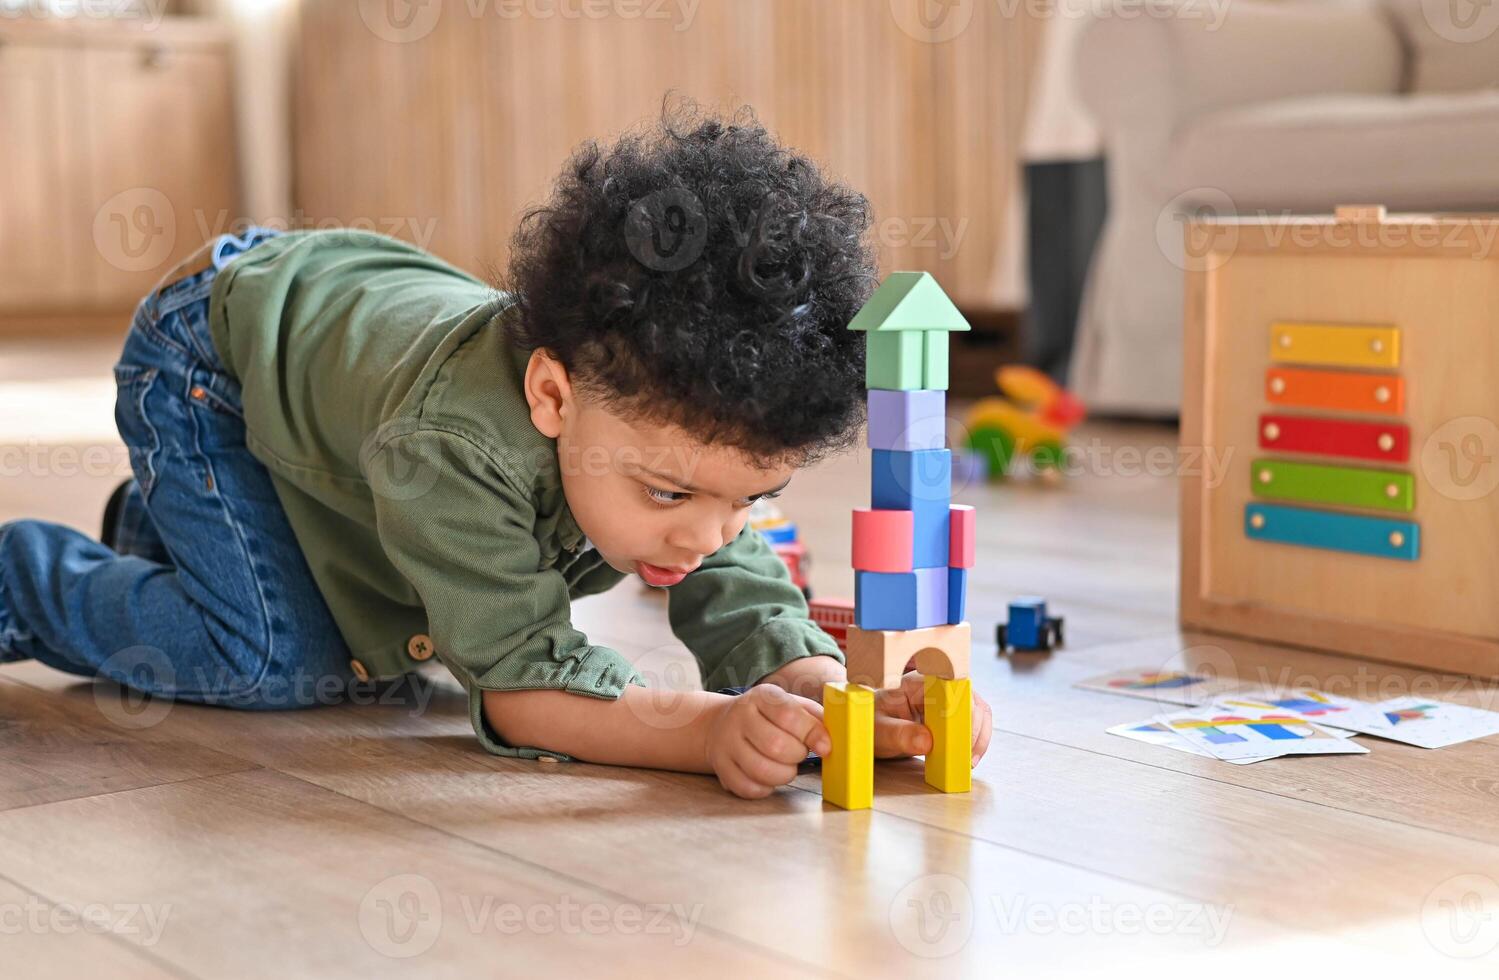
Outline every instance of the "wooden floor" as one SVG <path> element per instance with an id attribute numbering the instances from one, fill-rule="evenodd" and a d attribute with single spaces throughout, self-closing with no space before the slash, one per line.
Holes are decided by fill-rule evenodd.
<path id="1" fill-rule="evenodd" d="M 438 672 L 377 702 L 263 716 L 182 705 L 146 705 L 31 663 L 0 667 L 0 976 L 298 977 L 599 975 L 1096 976 L 1296 974 L 1494 976 L 1499 957 L 1499 749 L 1494 739 L 1432 752 L 1368 739 L 1371 755 L 1231 765 L 1105 735 L 1106 726 L 1150 716 L 1150 703 L 1075 690 L 1072 682 L 1111 669 L 1209 659 L 1248 680 L 1325 685 L 1375 698 L 1414 691 L 1479 704 L 1485 695 L 1465 682 L 1313 653 L 1176 633 L 1176 493 L 1171 472 L 1141 473 L 1140 449 L 1174 444 L 1164 427 L 1092 427 L 1082 435 L 1089 469 L 1060 486 L 1025 483 L 961 491 L 980 511 L 980 554 L 969 601 L 976 638 L 989 639 L 1009 597 L 1041 592 L 1066 619 L 1069 647 L 1049 657 L 996 657 L 991 643 L 975 650 L 975 686 L 995 705 L 996 736 L 967 796 L 941 796 L 924 787 L 919 760 L 879 764 L 874 811 L 850 813 L 823 806 L 816 775 L 757 803 L 729 797 L 709 777 L 490 758 L 472 741 L 461 690 Z M 111 449 L 107 376 L 112 350 L 87 348 L 62 356 L 0 350 L 0 448 L 8 446 L 0 518 L 44 517 L 92 528 L 117 474 L 108 466 L 63 465 L 73 449 Z M 859 454 L 799 476 L 783 500 L 815 555 L 814 586 L 824 594 L 848 594 L 848 508 L 865 502 Z M 694 685 L 697 669 L 669 634 L 661 600 L 630 584 L 576 608 L 584 630 L 633 657 L 660 683 Z M 37 387 L 38 371 L 74 375 L 60 386 Z"/>

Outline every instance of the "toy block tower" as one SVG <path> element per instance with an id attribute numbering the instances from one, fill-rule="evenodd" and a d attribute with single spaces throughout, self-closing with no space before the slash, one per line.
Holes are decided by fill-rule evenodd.
<path id="1" fill-rule="evenodd" d="M 948 385 L 948 332 L 971 329 L 930 273 L 894 272 L 882 283 L 849 326 L 867 332 L 868 444 L 872 451 L 871 508 L 853 511 L 854 622 L 847 634 L 848 683 L 826 685 L 823 714 L 833 740 L 833 751 L 823 768 L 824 799 L 847 809 L 872 805 L 874 691 L 899 686 L 906 662 L 914 658 L 925 679 L 925 719 L 935 741 L 926 761 L 926 782 L 948 793 L 970 789 L 971 727 L 970 628 L 964 617 L 968 569 L 974 564 L 974 509 L 950 504 L 952 455 L 945 445 L 945 392 Z"/>

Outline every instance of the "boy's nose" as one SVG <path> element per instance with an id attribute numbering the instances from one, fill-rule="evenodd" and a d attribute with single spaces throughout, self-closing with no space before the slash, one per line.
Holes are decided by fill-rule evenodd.
<path id="1" fill-rule="evenodd" d="M 725 544 L 724 530 L 719 524 L 699 522 L 678 529 L 677 534 L 667 541 L 673 547 L 692 552 L 695 557 L 705 557 L 714 553 Z"/>

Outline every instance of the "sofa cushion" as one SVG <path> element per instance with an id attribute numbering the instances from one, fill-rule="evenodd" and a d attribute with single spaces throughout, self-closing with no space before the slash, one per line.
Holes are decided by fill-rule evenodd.
<path id="1" fill-rule="evenodd" d="M 1341 203 L 1381 203 L 1397 209 L 1486 209 L 1499 204 L 1499 89 L 1458 94 L 1393 96 L 1337 95 L 1271 102 L 1207 114 L 1174 136 L 1167 163 L 1171 185 L 1212 189 L 1227 195 L 1240 213 L 1258 209 L 1327 210 Z"/>
<path id="2" fill-rule="evenodd" d="M 1383 0 L 1405 41 L 1409 56 L 1408 89 L 1415 92 L 1454 92 L 1499 87 L 1499 4 L 1491 0 Z"/>

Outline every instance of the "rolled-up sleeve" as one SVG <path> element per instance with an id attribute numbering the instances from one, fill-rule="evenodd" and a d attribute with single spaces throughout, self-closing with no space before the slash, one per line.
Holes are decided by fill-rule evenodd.
<path id="1" fill-rule="evenodd" d="M 512 484 L 503 465 L 469 437 L 448 430 L 422 428 L 391 436 L 372 446 L 362 461 L 373 492 L 377 530 L 386 555 L 422 598 L 436 655 L 468 690 L 474 731 L 488 752 L 529 758 L 560 753 L 503 743 L 483 718 L 482 692 L 548 689 L 607 699 L 618 698 L 629 685 L 643 683 L 633 665 L 614 649 L 590 644 L 586 636 L 571 625 L 569 591 L 561 573 L 544 566 L 535 533 L 535 504 Z"/>
<path id="2" fill-rule="evenodd" d="M 807 602 L 780 559 L 759 533 L 746 525 L 738 537 L 705 560 L 702 565 L 679 584 L 669 589 L 669 618 L 674 633 L 699 660 L 705 690 L 752 685 L 790 661 L 806 656 L 825 655 L 845 661 L 835 641 L 808 618 Z"/>

